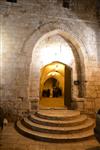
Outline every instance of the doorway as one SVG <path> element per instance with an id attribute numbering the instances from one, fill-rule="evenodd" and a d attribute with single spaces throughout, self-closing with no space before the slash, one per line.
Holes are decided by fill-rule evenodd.
<path id="1" fill-rule="evenodd" d="M 35 42 L 34 50 L 32 54 L 32 61 L 30 67 L 29 82 L 28 93 L 29 101 L 31 101 L 31 99 L 37 103 L 37 106 L 40 106 L 41 96 L 42 95 L 41 88 L 43 86 L 43 82 L 41 82 L 41 80 L 46 81 L 51 75 L 52 73 L 52 76 L 55 76 L 55 74 L 59 74 L 61 76 L 63 75 L 57 71 L 59 67 L 46 73 L 45 71 L 39 71 L 46 67 L 47 66 L 51 63 L 58 61 L 67 65 L 71 67 L 72 69 L 72 82 L 70 92 L 67 93 L 71 93 L 71 89 L 73 89 L 72 92 L 73 90 L 72 94 L 68 94 L 70 95 L 69 97 L 75 98 L 75 100 L 84 96 L 85 92 L 85 74 L 84 57 L 80 46 L 78 41 L 72 37 L 71 36 L 70 34 L 64 31 L 60 30 L 55 30 L 53 31 L 48 32 L 45 34 L 41 32 L 41 38 L 38 40 L 37 38 L 37 44 L 35 40 L 34 42 Z M 64 102 L 64 106 L 68 106 L 67 100 L 66 96 L 63 95 Z M 74 81 L 79 81 L 79 84 L 74 84 Z M 32 36 L 32 39 L 29 41 L 32 42 L 33 41 L 33 37 L 35 36 Z M 41 73 L 44 72 L 45 72 L 46 77 Z M 66 86 L 63 83 L 64 87 Z M 65 78 L 65 73 L 64 76 Z M 66 102 L 65 100 L 66 97 Z"/>
<path id="2" fill-rule="evenodd" d="M 66 65 L 60 62 L 53 62 L 45 66 L 41 69 L 40 88 L 40 106 L 49 107 L 68 107 L 70 106 L 71 98 L 71 68 L 66 66 Z"/>

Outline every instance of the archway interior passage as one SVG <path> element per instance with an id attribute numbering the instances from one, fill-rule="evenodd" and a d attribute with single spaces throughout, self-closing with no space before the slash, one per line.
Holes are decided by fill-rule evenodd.
<path id="1" fill-rule="evenodd" d="M 64 107 L 64 79 L 65 65 L 58 62 L 53 62 L 45 66 L 41 69 L 40 86 L 40 104 L 41 106 L 54 107 Z"/>
<path id="2" fill-rule="evenodd" d="M 74 54 L 70 42 L 67 42 L 67 39 L 66 41 L 64 37 L 59 34 L 47 34 L 49 35 L 44 37 L 46 38 L 41 38 L 36 44 L 33 51 L 31 67 L 30 74 L 30 80 L 29 95 L 34 98 L 37 99 L 37 98 L 40 99 L 41 95 L 41 86 L 40 82 L 41 72 L 41 68 L 42 68 L 47 65 L 53 62 L 57 62 L 57 61 L 62 63 L 66 65 L 71 67 L 72 69 L 72 74 L 71 78 L 72 82 L 71 89 L 73 91 L 72 94 L 77 97 L 78 97 L 79 91 L 79 87 L 74 85 L 73 83 L 74 80 L 78 80 L 78 75 L 76 59 Z M 51 73 L 53 73 L 53 70 L 50 71 L 48 75 Z M 78 61 L 79 63 L 80 65 L 80 61 Z M 75 53 L 77 53 L 76 50 Z M 58 71 L 57 73 L 59 73 Z"/>
<path id="3" fill-rule="evenodd" d="M 45 66 L 41 69 L 40 86 L 40 103 L 39 101 L 40 106 L 53 107 L 64 107 L 67 106 L 68 108 L 71 102 L 71 68 L 64 64 L 60 62 L 56 61 L 54 62 L 53 62 Z"/>

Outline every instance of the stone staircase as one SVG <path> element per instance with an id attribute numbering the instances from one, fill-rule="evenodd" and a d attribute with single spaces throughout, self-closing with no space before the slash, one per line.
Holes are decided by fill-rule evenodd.
<path id="1" fill-rule="evenodd" d="M 34 114 L 30 114 L 27 118 L 22 119 L 22 120 L 17 122 L 15 126 L 18 132 L 27 137 L 37 140 L 51 142 L 65 142 L 74 141 L 78 141 L 82 140 L 87 139 L 93 136 L 93 130 L 95 123 L 93 119 L 89 118 L 85 115 L 80 114 L 80 112 L 79 111 L 67 110 L 55 110 L 51 109 L 53 110 L 41 110 Z"/>

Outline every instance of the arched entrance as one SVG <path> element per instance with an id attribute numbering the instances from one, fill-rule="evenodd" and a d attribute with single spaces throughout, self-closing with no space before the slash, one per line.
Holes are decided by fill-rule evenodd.
<path id="1" fill-rule="evenodd" d="M 75 67 L 74 67 L 76 74 L 76 78 L 75 80 L 80 81 L 79 83 L 83 83 L 77 86 L 77 93 L 79 93 L 75 96 L 78 97 L 84 97 L 85 86 L 84 81 L 85 83 L 85 73 L 84 68 L 85 70 L 84 65 L 84 58 L 81 50 L 80 47 L 77 42 L 72 36 L 71 38 L 71 35 L 64 31 L 60 30 L 56 30 L 52 31 L 47 33 L 47 34 L 43 35 L 43 36 L 43 37 L 39 39 L 34 48 L 33 55 L 36 47 L 40 42 L 42 40 L 46 38 L 49 38 L 51 36 L 58 35 L 66 41 L 71 48 L 72 51 L 74 56 L 75 62 Z M 39 93 L 40 77 L 40 73 L 39 71 L 40 69 L 43 65 L 37 70 L 36 70 L 38 67 L 36 63 L 35 61 L 35 65 L 36 64 L 35 69 L 33 69 L 34 65 L 33 63 L 34 59 L 32 59 L 32 62 L 30 68 L 29 85 L 28 89 L 29 93 L 28 92 L 29 97 L 32 97 L 32 99 L 37 99 L 38 103 L 39 101 L 40 93 Z M 44 32 L 42 33 L 42 30 L 40 30 L 39 34 L 41 33 L 41 37 L 42 35 L 42 34 L 44 34 Z M 74 79 L 73 79 L 72 84 L 72 89 L 74 85 L 73 83 L 74 83 Z M 34 81 L 33 77 L 32 72 L 36 78 L 35 79 Z M 71 96 L 73 97 L 73 92 Z M 32 69 L 34 70 L 36 71 L 32 71 Z M 31 41 L 33 39 L 32 37 Z M 39 53 L 38 51 L 37 53 Z M 66 58 L 67 60 L 67 57 Z"/>
<path id="2" fill-rule="evenodd" d="M 40 103 L 39 101 L 40 106 L 49 107 L 65 107 L 65 105 L 68 109 L 71 104 L 71 94 L 72 96 L 71 89 L 72 91 L 71 82 L 71 68 L 65 64 L 64 64 L 60 62 L 54 61 L 56 62 L 53 62 L 47 65 L 42 68 L 41 69 L 40 86 Z"/>

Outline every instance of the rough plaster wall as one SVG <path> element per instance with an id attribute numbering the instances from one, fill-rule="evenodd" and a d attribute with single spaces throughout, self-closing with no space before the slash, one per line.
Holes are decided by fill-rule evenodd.
<path id="1" fill-rule="evenodd" d="M 86 96 L 91 98 L 92 96 L 96 101 L 96 106 L 100 108 L 100 82 L 99 78 L 100 74 L 100 57 L 98 56 L 99 52 L 100 38 L 99 34 L 98 21 L 96 18 L 95 9 L 90 7 L 89 8 L 89 13 L 85 13 L 83 7 L 84 9 L 84 1 L 79 5 L 73 4 L 71 10 L 62 7 L 62 5 L 56 5 L 56 0 L 53 1 L 53 4 L 50 0 L 47 4 L 47 0 L 39 0 L 38 3 L 34 0 L 34 4 L 32 0 L 19 0 L 17 4 L 12 4 L 2 1 L 0 3 L 0 32 L 1 52 L 0 56 L 2 61 L 1 64 L 1 78 L 0 76 L 1 82 L 0 92 L 1 98 L 1 104 L 8 104 L 9 109 L 13 107 L 16 100 L 17 107 L 20 103 L 24 104 L 25 109 L 28 108 L 27 101 L 29 70 L 30 68 L 31 58 L 30 54 L 33 52 L 28 51 L 27 53 L 22 51 L 26 42 L 33 33 L 41 26 L 50 22 L 54 23 L 58 21 L 62 22 L 62 23 L 66 24 L 66 29 L 83 44 L 84 48 L 84 52 L 88 59 L 85 61 L 86 71 L 86 80 L 88 81 L 86 84 Z M 89 2 L 88 5 L 92 5 Z M 21 103 L 19 98 L 21 97 Z M 76 10 L 76 5 L 78 8 Z"/>

